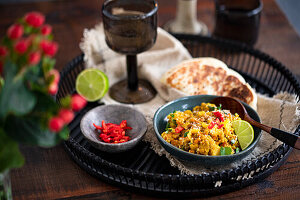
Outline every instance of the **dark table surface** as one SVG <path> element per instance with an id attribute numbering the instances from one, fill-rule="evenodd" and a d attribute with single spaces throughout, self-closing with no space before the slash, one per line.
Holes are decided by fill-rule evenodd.
<path id="1" fill-rule="evenodd" d="M 43 149 L 36 147 L 22 147 L 22 151 L 26 159 L 26 163 L 22 168 L 18 169 L 12 170 L 11 176 L 14 199 L 61 199 L 65 198 L 76 199 L 152 199 L 152 197 L 146 196 L 116 187 L 101 181 L 89 175 L 73 162 L 63 149 L 63 145 L 58 145 L 57 147 L 49 149 Z M 45 14 L 47 22 L 53 26 L 55 39 L 59 43 L 60 47 L 57 57 L 57 63 L 56 68 L 60 70 L 73 58 L 81 53 L 78 45 L 82 37 L 83 29 L 90 28 L 101 21 L 100 10 L 103 0 L 62 0 L 60 1 L 53 1 L 18 4 L 12 4 L 0 5 L 0 34 L 3 35 L 8 27 L 18 18 L 24 15 L 26 12 L 36 10 Z M 300 39 L 276 4 L 274 0 L 263 0 L 264 6 L 261 19 L 261 24 L 258 42 L 254 47 L 272 56 L 289 68 L 299 79 L 300 75 Z M 210 199 L 300 199 L 300 151 L 293 150 L 286 162 L 274 173 L 259 183 L 252 185 L 237 191 L 214 197 Z M 198 13 L 198 19 L 206 23 L 212 32 L 214 24 L 214 4 L 212 0 L 200 0 L 197 5 Z M 176 9 L 176 1 L 172 0 L 158 0 L 159 6 L 159 27 L 174 18 Z"/>

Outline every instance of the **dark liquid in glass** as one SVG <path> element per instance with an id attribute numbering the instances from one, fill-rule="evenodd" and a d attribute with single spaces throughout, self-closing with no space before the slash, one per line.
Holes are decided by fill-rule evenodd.
<path id="1" fill-rule="evenodd" d="M 260 13 L 262 8 L 261 4 L 259 0 L 250 0 L 246 1 L 234 0 L 216 0 L 216 11 L 215 15 L 216 19 L 215 26 L 214 35 L 220 37 L 241 41 L 251 45 L 255 44 L 258 36 L 259 27 L 260 21 Z"/>
<path id="2" fill-rule="evenodd" d="M 141 17 L 153 10 L 153 6 L 149 5 L 141 4 L 138 6 L 134 6 L 130 5 L 130 1 L 128 1 L 128 5 L 126 4 L 120 5 L 116 8 L 113 6 L 114 2 L 110 3 L 107 8 L 107 12 L 103 12 L 103 16 L 104 26 L 105 33 L 106 37 L 106 41 L 109 47 L 113 50 L 120 53 L 128 55 L 132 55 L 140 53 L 145 51 L 152 47 L 155 42 L 157 33 L 156 31 L 157 23 L 156 14 L 149 17 Z M 109 12 L 115 16 L 108 18 L 106 14 Z"/>
<path id="3" fill-rule="evenodd" d="M 106 0 L 103 5 L 102 9 L 102 13 L 106 43 L 112 50 L 126 55 L 127 71 L 127 80 L 120 81 L 112 86 L 109 91 L 110 96 L 115 100 L 124 103 L 134 104 L 147 102 L 154 98 L 156 91 L 148 81 L 138 79 L 137 57 L 136 55 L 147 50 L 153 46 L 156 40 L 157 34 L 157 4 L 155 0 Z"/>

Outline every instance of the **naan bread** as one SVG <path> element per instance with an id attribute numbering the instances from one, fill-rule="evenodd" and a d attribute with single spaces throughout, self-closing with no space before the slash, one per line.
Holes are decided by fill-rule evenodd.
<path id="1" fill-rule="evenodd" d="M 245 102 L 255 109 L 256 109 L 257 97 L 254 91 L 249 84 L 247 84 L 242 76 L 233 70 L 229 69 L 225 63 L 217 59 L 208 57 L 201 58 L 197 58 L 185 61 L 174 67 L 170 69 L 162 76 L 161 80 L 164 84 L 168 86 L 176 89 L 188 95 L 196 95 L 205 94 L 214 95 L 235 97 Z"/>

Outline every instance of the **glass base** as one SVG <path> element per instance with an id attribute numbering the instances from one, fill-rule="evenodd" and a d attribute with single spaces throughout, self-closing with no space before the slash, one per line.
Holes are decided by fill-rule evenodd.
<path id="1" fill-rule="evenodd" d="M 154 98 L 157 92 L 156 91 L 153 87 L 148 81 L 139 79 L 138 88 L 137 90 L 133 91 L 128 89 L 127 79 L 119 82 L 115 84 L 110 88 L 109 93 L 110 97 L 115 100 L 122 103 L 129 104 L 138 104 L 147 102 Z"/>
<path id="2" fill-rule="evenodd" d="M 10 170 L 7 170 L 3 172 L 0 172 L 0 200 L 12 200 L 11 182 L 10 180 L 9 171 Z"/>

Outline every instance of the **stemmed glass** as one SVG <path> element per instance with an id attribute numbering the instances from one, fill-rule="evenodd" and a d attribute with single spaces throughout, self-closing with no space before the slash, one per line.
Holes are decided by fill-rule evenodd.
<path id="1" fill-rule="evenodd" d="M 155 96 L 156 92 L 155 90 L 149 82 L 145 80 L 138 79 L 137 71 L 137 54 L 146 51 L 154 45 L 157 35 L 157 2 L 154 0 L 106 0 L 102 7 L 102 17 L 104 26 L 105 38 L 107 45 L 113 50 L 119 53 L 126 55 L 127 73 L 127 80 L 122 80 L 111 87 L 109 93 L 111 97 L 118 102 L 135 104 L 149 101 Z"/>

